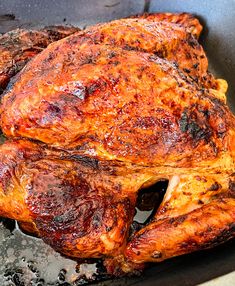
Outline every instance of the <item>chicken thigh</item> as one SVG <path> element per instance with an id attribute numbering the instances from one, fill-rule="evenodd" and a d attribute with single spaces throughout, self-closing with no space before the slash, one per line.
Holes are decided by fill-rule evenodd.
<path id="1" fill-rule="evenodd" d="M 69 256 L 83 258 L 91 257 L 98 258 L 107 255 L 118 255 L 126 244 L 127 233 L 134 214 L 136 191 L 139 187 L 138 179 L 133 183 L 134 178 L 128 176 L 124 177 L 113 174 L 114 170 L 106 167 L 94 159 L 72 156 L 66 153 L 48 149 L 43 145 L 23 140 L 7 141 L 1 146 L 0 155 L 1 186 L 0 195 L 0 216 L 10 217 L 31 226 L 34 231 L 56 250 Z"/>

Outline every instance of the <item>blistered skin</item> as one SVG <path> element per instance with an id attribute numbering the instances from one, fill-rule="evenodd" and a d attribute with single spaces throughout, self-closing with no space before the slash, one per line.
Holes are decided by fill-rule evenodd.
<path id="1" fill-rule="evenodd" d="M 213 247 L 234 237 L 235 209 L 235 118 L 226 104 L 226 81 L 215 79 L 207 70 L 207 60 L 203 50 L 197 41 L 202 28 L 198 20 L 189 14 L 167 14 L 146 15 L 97 25 L 52 44 L 32 60 L 14 79 L 3 95 L 1 109 L 1 126 L 5 135 L 12 138 L 0 147 L 0 215 L 18 220 L 24 229 L 34 232 L 55 249 L 68 256 L 80 258 L 104 258 L 108 273 L 119 275 L 141 269 L 146 262 L 156 262 L 194 251 Z M 133 219 L 138 191 L 164 178 L 170 181 L 164 198 L 153 219 L 141 229 L 130 235 L 130 226 Z"/>
<path id="2" fill-rule="evenodd" d="M 30 59 L 31 59 L 45 48 L 51 43 L 55 41 L 59 40 L 72 34 L 79 30 L 78 28 L 58 26 L 50 26 L 39 30 L 35 30 L 17 29 L 9 32 L 5 34 L 0 37 L 0 94 L 7 85 L 11 77 L 20 71 Z"/>

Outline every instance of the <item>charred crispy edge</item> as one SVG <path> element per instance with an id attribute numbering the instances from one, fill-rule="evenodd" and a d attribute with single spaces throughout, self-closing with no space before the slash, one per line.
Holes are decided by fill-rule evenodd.
<path id="1" fill-rule="evenodd" d="M 68 36 L 77 32 L 81 31 L 81 29 L 77 27 L 69 26 L 62 26 L 58 25 L 54 26 L 47 26 L 39 30 L 48 33 L 52 41 L 52 42 L 57 41 Z"/>
<path id="2" fill-rule="evenodd" d="M 220 199 L 216 200 L 211 203 L 184 215 L 175 218 L 171 218 L 160 221 L 155 221 L 151 223 L 145 228 L 138 232 L 135 236 L 129 243 L 125 252 L 127 259 L 136 263 L 151 262 L 158 262 L 173 257 L 199 250 L 211 248 L 235 237 L 235 201 L 231 197 L 226 199 Z"/>
<path id="3" fill-rule="evenodd" d="M 147 13 L 134 15 L 127 18 L 142 18 L 152 20 L 157 22 L 158 21 L 167 21 L 176 24 L 180 25 L 185 28 L 187 32 L 191 33 L 193 35 L 198 39 L 200 36 L 201 32 L 203 28 L 200 22 L 193 14 L 187 13 L 171 13 L 167 12 L 165 13 Z"/>

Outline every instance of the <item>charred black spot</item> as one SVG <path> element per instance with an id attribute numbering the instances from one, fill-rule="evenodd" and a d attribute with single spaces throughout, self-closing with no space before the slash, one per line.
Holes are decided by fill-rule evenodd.
<path id="1" fill-rule="evenodd" d="M 216 191 L 222 188 L 222 186 L 217 182 L 214 183 L 210 186 L 211 187 L 206 190 L 210 191 Z"/>
<path id="2" fill-rule="evenodd" d="M 148 57 L 149 61 L 151 61 L 156 62 L 154 61 L 158 60 L 158 56 L 153 54 Z"/>
<path id="3" fill-rule="evenodd" d="M 47 112 L 48 112 L 52 115 L 57 116 L 61 113 L 61 109 L 57 106 L 54 104 L 48 103 Z"/>
<path id="4" fill-rule="evenodd" d="M 57 53 L 50 52 L 49 53 L 48 57 L 43 60 L 45 63 L 52 61 L 54 58 L 55 60 L 56 54 Z"/>
<path id="5" fill-rule="evenodd" d="M 225 135 L 227 131 L 226 124 L 224 122 L 220 123 L 217 127 L 217 133 L 219 138 L 223 138 Z"/>
<path id="6" fill-rule="evenodd" d="M 197 46 L 198 46 L 198 44 L 196 40 L 192 37 L 190 37 L 189 41 L 188 39 L 188 44 L 193 48 Z"/>
<path id="7" fill-rule="evenodd" d="M 129 46 L 127 43 L 123 48 L 128 51 L 131 51 L 137 49 L 135 47 Z"/>
<path id="8" fill-rule="evenodd" d="M 183 71 L 187 73 L 190 73 L 192 71 L 190 69 L 184 68 Z"/>
<path id="9" fill-rule="evenodd" d="M 230 180 L 229 185 L 229 191 L 233 198 L 235 195 L 235 182 Z"/>
<path id="10" fill-rule="evenodd" d="M 204 117 L 208 120 L 210 116 L 210 112 L 209 109 L 200 109 L 199 107 L 198 111 L 203 114 Z"/>
<path id="11" fill-rule="evenodd" d="M 178 69 L 179 68 L 179 64 L 176 62 L 173 63 L 175 67 L 176 68 Z"/>
<path id="12" fill-rule="evenodd" d="M 167 56 L 167 50 L 166 49 L 162 49 L 160 50 L 159 50 L 155 52 L 154 51 L 154 55 L 158 56 L 160 58 L 166 58 Z"/>
<path id="13" fill-rule="evenodd" d="M 112 230 L 112 227 L 110 226 L 106 226 L 106 231 L 108 232 Z"/>
<path id="14" fill-rule="evenodd" d="M 98 90 L 99 90 L 105 86 L 106 86 L 106 82 L 104 81 L 98 80 L 94 82 L 89 85 L 86 89 L 87 93 L 90 95 L 97 91 Z"/>
<path id="15" fill-rule="evenodd" d="M 216 154 L 217 155 L 219 151 L 217 145 L 216 147 L 216 143 L 212 141 L 210 141 L 209 144 L 211 147 L 215 155 Z"/>
<path id="16" fill-rule="evenodd" d="M 235 232 L 235 223 L 232 223 L 228 225 L 223 229 L 222 229 L 220 233 L 218 234 L 212 239 L 201 246 L 200 249 L 202 249 L 211 248 L 223 243 L 233 238 L 234 238 Z"/>
<path id="17" fill-rule="evenodd" d="M 112 65 L 116 66 L 120 64 L 120 61 L 112 61 L 112 63 L 111 61 Z"/>
<path id="18" fill-rule="evenodd" d="M 88 87 L 87 87 L 86 91 L 87 89 L 88 94 L 92 94 L 93 93 L 100 88 L 100 84 L 96 83 L 93 84 Z"/>
<path id="19" fill-rule="evenodd" d="M 161 58 L 164 58 L 164 52 L 160 50 L 160 51 L 153 52 L 155 53 L 153 54 Z"/>
<path id="20" fill-rule="evenodd" d="M 53 219 L 54 222 L 59 223 L 63 223 L 64 222 L 64 218 L 61 216 L 55 216 Z"/>
<path id="21" fill-rule="evenodd" d="M 85 41 L 86 41 L 88 40 L 84 37 L 81 37 L 81 39 L 80 38 L 79 36 L 75 37 L 72 37 L 67 39 L 66 42 L 69 46 L 75 45 L 82 39 Z"/>
<path id="22" fill-rule="evenodd" d="M 179 125 L 182 132 L 187 132 L 188 128 L 188 118 L 187 111 L 184 111 L 181 116 L 180 120 L 179 121 Z"/>
<path id="23" fill-rule="evenodd" d="M 234 192 L 235 192 L 235 182 L 230 181 L 229 185 L 229 189 Z"/>
<path id="24" fill-rule="evenodd" d="M 198 77 L 192 77 L 193 81 L 197 83 L 197 85 L 199 81 Z"/>
<path id="25" fill-rule="evenodd" d="M 89 64 L 97 62 L 96 61 L 96 57 L 93 55 L 86 55 L 88 56 L 84 56 L 81 60 L 81 65 Z"/>
<path id="26" fill-rule="evenodd" d="M 94 169 L 98 169 L 99 167 L 99 160 L 98 160 L 94 158 L 84 156 L 80 155 L 73 155 L 68 157 L 70 158 L 68 159 L 72 160 L 79 161 L 82 165 L 93 168 Z"/>
<path id="27" fill-rule="evenodd" d="M 211 99 L 210 100 L 214 105 L 214 107 L 217 112 L 222 117 L 224 116 L 226 112 L 224 106 L 225 105 L 223 101 L 220 99 L 216 97 L 212 96 L 207 95 L 209 96 L 207 97 Z"/>
<path id="28" fill-rule="evenodd" d="M 116 52 L 113 51 L 108 54 L 108 58 L 110 59 L 116 56 Z"/>
<path id="29" fill-rule="evenodd" d="M 93 216 L 92 223 L 93 227 L 96 228 L 100 227 L 102 223 L 102 216 L 98 213 L 97 213 Z"/>
<path id="30" fill-rule="evenodd" d="M 171 218 L 169 219 L 169 223 L 174 226 L 175 226 L 175 227 L 184 222 L 187 217 L 187 215 L 181 215 L 181 216 L 173 218 Z"/>
<path id="31" fill-rule="evenodd" d="M 200 126 L 194 121 L 190 122 L 189 121 L 187 128 L 188 126 L 188 131 L 192 136 L 194 138 L 199 137 L 200 140 L 201 136 L 202 138 L 204 134 L 204 130 L 200 128 Z"/>
<path id="32" fill-rule="evenodd" d="M 183 112 L 179 121 L 179 126 L 181 131 L 185 133 L 187 132 L 196 142 L 200 140 L 204 140 L 207 142 L 209 142 L 209 140 L 212 134 L 212 133 L 208 126 L 202 127 L 197 123 L 197 117 L 195 113 L 188 111 L 190 110 L 185 109 Z"/>
<path id="33" fill-rule="evenodd" d="M 0 162 L 0 185 L 2 189 L 3 193 L 7 194 L 8 190 L 9 192 L 9 186 L 13 183 L 11 182 L 12 176 L 12 169 L 16 166 L 8 166 L 2 162 Z"/>
<path id="34" fill-rule="evenodd" d="M 60 30 L 56 29 L 52 26 L 47 26 L 45 30 L 47 31 L 52 41 L 57 41 L 61 39 L 62 37 L 63 39 L 63 34 Z"/>
<path id="35" fill-rule="evenodd" d="M 195 249 L 199 246 L 198 245 L 196 241 L 192 239 L 188 239 L 188 240 L 181 243 L 180 248 L 183 249 L 189 250 L 190 249 Z"/>
<path id="36" fill-rule="evenodd" d="M 0 89 L 1 87 L 0 95 L 2 92 L 1 99 L 6 93 L 10 92 L 14 85 L 19 79 L 20 81 L 20 73 L 19 73 L 15 75 L 15 74 L 14 70 L 8 72 L 9 77 L 3 82 L 1 82 L 1 84 Z M 15 95 L 12 95 L 10 99 L 11 100 L 12 100 L 12 103 L 15 99 Z M 11 80 L 10 78 L 11 76 Z M 12 97 L 13 99 L 11 99 Z"/>
<path id="37" fill-rule="evenodd" d="M 14 124 L 14 126 L 13 126 L 16 131 L 20 129 L 20 125 L 18 124 Z"/>
<path id="38" fill-rule="evenodd" d="M 130 227 L 129 231 L 129 235 L 128 240 L 130 241 L 139 230 L 141 230 L 141 227 L 142 229 L 144 225 L 141 223 L 139 223 L 135 221 L 133 221 Z"/>

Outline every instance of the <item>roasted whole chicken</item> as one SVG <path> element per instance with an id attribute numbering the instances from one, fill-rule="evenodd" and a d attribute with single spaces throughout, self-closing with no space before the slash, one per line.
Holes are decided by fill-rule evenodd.
<path id="1" fill-rule="evenodd" d="M 13 78 L 2 96 L 0 122 L 3 133 L 8 139 L 0 148 L 0 215 L 18 220 L 26 230 L 36 234 L 60 253 L 75 258 L 103 258 L 108 272 L 117 275 L 140 270 L 149 262 L 159 262 L 169 258 L 198 250 L 210 248 L 235 237 L 235 118 L 226 104 L 227 83 L 209 73 L 206 55 L 198 41 L 202 26 L 196 18 L 188 14 L 172 14 L 166 13 L 137 16 L 90 27 L 51 44 L 36 56 Z M 163 179 L 169 180 L 168 188 L 161 204 L 151 221 L 137 232 L 130 235 L 130 228 L 135 212 L 135 206 L 139 190 L 150 186 Z"/>

